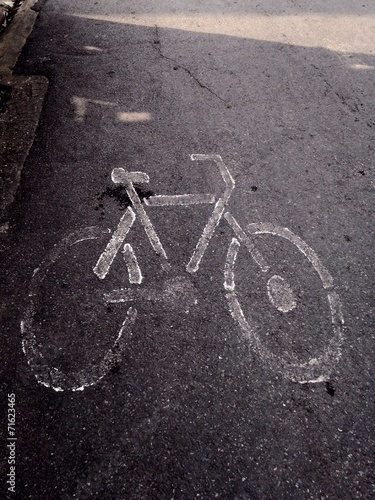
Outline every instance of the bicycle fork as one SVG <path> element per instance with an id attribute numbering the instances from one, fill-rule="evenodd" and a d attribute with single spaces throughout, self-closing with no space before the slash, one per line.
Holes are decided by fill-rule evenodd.
<path id="1" fill-rule="evenodd" d="M 137 213 L 153 248 L 156 253 L 162 260 L 162 267 L 166 270 L 169 266 L 167 256 L 158 236 L 154 229 L 150 220 L 134 187 L 134 183 L 148 183 L 149 179 L 148 175 L 142 172 L 127 172 L 121 168 L 117 168 L 112 171 L 112 179 L 114 183 L 123 184 L 134 209 L 130 207 L 127 208 L 104 251 L 100 256 L 93 270 L 96 275 L 101 279 L 105 278 L 112 264 L 114 259 L 125 239 L 135 220 Z M 123 256 L 128 269 L 130 283 L 135 284 L 141 284 L 143 279 L 134 250 L 130 244 L 126 243 L 123 249 Z"/>

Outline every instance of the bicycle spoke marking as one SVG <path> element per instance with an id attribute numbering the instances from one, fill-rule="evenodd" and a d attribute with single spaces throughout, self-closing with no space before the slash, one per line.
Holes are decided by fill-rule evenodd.
<path id="1" fill-rule="evenodd" d="M 234 266 L 238 253 L 240 246 L 239 241 L 235 238 L 233 238 L 228 249 L 227 256 L 225 264 L 224 273 L 224 288 L 229 291 L 233 291 L 235 289 L 234 276 Z"/>
<path id="2" fill-rule="evenodd" d="M 141 284 L 143 279 L 139 265 L 136 256 L 132 247 L 130 244 L 126 243 L 123 249 L 123 256 L 128 269 L 129 281 L 132 284 Z"/>
<path id="3" fill-rule="evenodd" d="M 211 194 L 183 194 L 181 195 L 155 195 L 145 199 L 144 201 L 146 205 L 153 206 L 163 206 L 184 205 L 207 204 L 211 204 L 215 203 L 215 196 Z"/>
<path id="4" fill-rule="evenodd" d="M 135 213 L 129 206 L 121 219 L 116 230 L 113 234 L 103 253 L 100 256 L 93 270 L 96 275 L 101 279 L 105 278 L 109 270 L 112 263 L 135 220 Z"/>

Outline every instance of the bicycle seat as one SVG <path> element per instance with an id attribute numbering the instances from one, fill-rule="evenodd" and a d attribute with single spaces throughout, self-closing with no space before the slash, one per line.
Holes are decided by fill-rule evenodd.
<path id="1" fill-rule="evenodd" d="M 132 171 L 134 172 L 129 172 L 122 168 L 114 168 L 111 174 L 111 178 L 114 183 L 119 184 L 149 183 L 149 177 L 146 173 L 142 172 Z"/>

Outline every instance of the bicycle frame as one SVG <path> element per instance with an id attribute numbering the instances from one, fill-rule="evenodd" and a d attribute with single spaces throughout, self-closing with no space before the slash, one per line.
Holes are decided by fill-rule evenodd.
<path id="1" fill-rule="evenodd" d="M 57 391 L 68 389 L 78 391 L 96 383 L 121 359 L 121 354 L 137 316 L 137 309 L 132 305 L 137 301 L 167 302 L 170 306 L 170 293 L 176 285 L 183 299 L 184 307 L 187 299 L 195 306 L 198 302 L 186 277 L 168 277 L 164 284 L 165 288 L 151 289 L 136 287 L 114 289 L 103 294 L 103 303 L 131 303 L 113 345 L 98 363 L 92 365 L 89 370 L 83 369 L 67 374 L 61 369 L 52 368 L 41 351 L 36 340 L 36 333 L 42 328 L 36 319 L 42 281 L 49 277 L 48 270 L 73 246 L 88 240 L 94 240 L 113 233 L 93 269 L 94 273 L 101 279 L 105 278 L 116 256 L 121 248 L 128 271 L 130 284 L 141 284 L 143 279 L 136 255 L 132 247 L 125 239 L 137 216 L 144 228 L 152 247 L 160 259 L 162 267 L 167 270 L 171 267 L 166 252 L 145 210 L 145 206 L 160 206 L 214 204 L 214 208 L 186 266 L 188 273 L 196 273 L 217 226 L 223 218 L 233 230 L 234 236 L 229 244 L 224 267 L 224 287 L 231 316 L 242 332 L 246 340 L 263 361 L 290 379 L 301 383 L 312 382 L 321 382 L 328 379 L 334 364 L 340 359 L 344 324 L 341 301 L 334 287 L 333 278 L 310 246 L 287 228 L 270 223 L 247 223 L 245 232 L 230 212 L 225 210 L 235 186 L 235 182 L 220 155 L 191 154 L 192 161 L 213 161 L 217 166 L 225 185 L 224 191 L 216 201 L 214 194 L 155 195 L 141 201 L 134 187 L 134 183 L 146 183 L 150 181 L 147 174 L 140 172 L 128 172 L 122 168 L 115 168 L 112 172 L 113 182 L 124 186 L 131 202 L 114 231 L 90 227 L 72 233 L 61 241 L 34 272 L 30 287 L 30 301 L 21 324 L 23 350 L 40 383 Z M 267 234 L 275 236 L 289 242 L 304 255 L 320 278 L 325 293 L 331 319 L 331 337 L 322 353 L 303 362 L 299 360 L 291 361 L 269 350 L 263 343 L 257 329 L 247 317 L 241 304 L 241 295 L 236 288 L 235 263 L 242 242 L 260 269 L 265 273 L 267 294 L 270 302 L 279 312 L 288 313 L 296 308 L 297 298 L 285 277 L 273 273 L 254 244 L 256 237 Z"/>
<path id="2" fill-rule="evenodd" d="M 210 160 L 215 162 L 225 184 L 225 189 L 217 201 L 212 194 L 155 195 L 145 199 L 145 206 L 162 206 L 208 204 L 215 204 L 213 211 L 186 266 L 186 270 L 190 273 L 197 272 L 208 245 L 223 215 L 234 231 L 239 241 L 244 243 L 256 262 L 263 271 L 267 271 L 268 267 L 263 258 L 255 247 L 249 236 L 245 233 L 232 215 L 228 212 L 224 213 L 226 206 L 235 187 L 235 182 L 220 155 L 192 154 L 190 158 L 194 161 L 205 161 Z M 108 272 L 112 263 L 134 222 L 137 215 L 144 228 L 152 247 L 161 260 L 161 264 L 164 269 L 169 269 L 168 258 L 161 242 L 134 187 L 134 183 L 149 183 L 149 176 L 142 172 L 128 172 L 122 168 L 115 168 L 112 172 L 112 182 L 123 185 L 132 204 L 123 215 L 106 248 L 99 258 L 93 270 L 100 279 L 104 279 Z M 130 244 L 126 243 L 123 250 L 124 256 L 128 269 L 130 283 L 140 284 L 143 278 L 139 268 L 136 256 Z"/>

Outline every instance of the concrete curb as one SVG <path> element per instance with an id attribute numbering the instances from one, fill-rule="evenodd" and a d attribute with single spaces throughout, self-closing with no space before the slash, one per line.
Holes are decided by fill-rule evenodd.
<path id="1" fill-rule="evenodd" d="M 2 34 L 0 40 L 0 88 L 7 89 L 10 94 L 10 98 L 5 107 L 5 112 L 0 113 L 0 221 L 4 221 L 4 217 L 7 206 L 12 203 L 20 182 L 22 169 L 34 140 L 36 129 L 38 124 L 43 102 L 48 86 L 48 79 L 42 76 L 29 76 L 13 75 L 13 70 L 27 38 L 31 32 L 38 14 L 31 10 L 38 0 L 25 0 L 16 13 L 11 23 Z M 6 223 L 0 228 L 2 233 L 2 227 L 8 227 Z"/>
<path id="2" fill-rule="evenodd" d="M 11 23 L 2 34 L 0 40 L 0 74 L 11 74 L 28 36 L 31 32 L 38 14 L 34 11 L 30 9 L 37 3 L 37 0 L 25 0 L 18 9 Z"/>
<path id="3" fill-rule="evenodd" d="M 48 80 L 42 76 L 21 76 L 17 75 L 1 79 L 1 84 L 11 87 L 11 97 L 6 112 L 0 115 L 0 222 L 3 218 L 5 209 L 13 200 L 20 182 L 22 169 L 34 140 L 35 134 L 43 104 L 44 97 L 48 87 Z"/>

